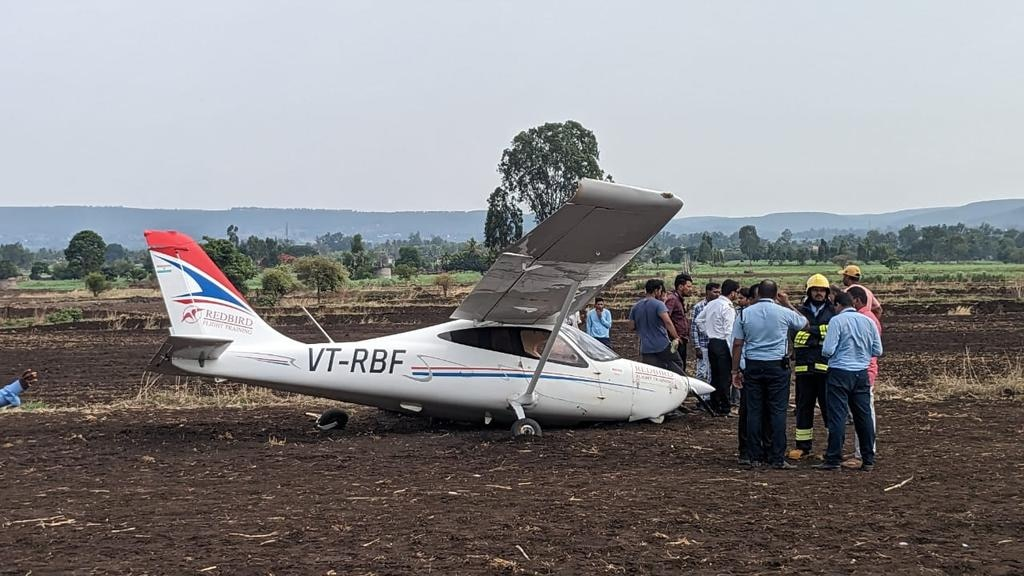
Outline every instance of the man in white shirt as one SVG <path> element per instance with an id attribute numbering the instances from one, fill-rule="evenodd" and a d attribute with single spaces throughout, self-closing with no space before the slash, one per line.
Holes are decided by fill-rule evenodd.
<path id="1" fill-rule="evenodd" d="M 730 414 L 729 394 L 731 385 L 732 358 L 731 354 L 733 325 L 736 315 L 734 303 L 739 293 L 739 283 L 729 278 L 721 284 L 721 296 L 707 304 L 695 320 L 698 327 L 708 335 L 708 359 L 711 376 L 711 385 L 716 389 L 711 395 L 710 405 L 718 415 L 725 416 Z"/>

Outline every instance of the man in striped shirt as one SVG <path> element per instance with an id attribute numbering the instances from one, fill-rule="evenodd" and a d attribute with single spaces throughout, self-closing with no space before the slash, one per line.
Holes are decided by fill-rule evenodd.
<path id="1" fill-rule="evenodd" d="M 704 330 L 700 328 L 696 322 L 692 320 L 691 325 L 691 341 L 694 348 L 697 361 L 696 378 L 709 383 L 710 377 L 709 365 L 707 357 L 708 336 Z M 720 294 L 720 285 L 715 282 L 708 282 L 705 288 L 705 299 L 694 305 L 692 312 L 692 319 L 695 320 L 709 303 L 717 299 Z"/>

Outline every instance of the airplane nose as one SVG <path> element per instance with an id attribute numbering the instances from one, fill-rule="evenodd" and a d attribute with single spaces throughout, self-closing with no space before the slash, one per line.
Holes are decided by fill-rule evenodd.
<path id="1" fill-rule="evenodd" d="M 702 395 L 711 394 L 715 389 L 709 384 L 701 380 L 687 376 L 687 384 L 691 393 L 695 395 Z"/>

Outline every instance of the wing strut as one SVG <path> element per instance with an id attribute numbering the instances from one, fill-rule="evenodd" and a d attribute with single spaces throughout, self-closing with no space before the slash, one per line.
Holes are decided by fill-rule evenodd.
<path id="1" fill-rule="evenodd" d="M 536 403 L 535 388 L 558 335 L 576 295 L 580 282 L 576 280 L 570 283 L 568 292 L 549 336 L 526 391 L 515 398 L 510 403 L 518 418 L 524 418 L 523 406 L 531 406 Z"/>

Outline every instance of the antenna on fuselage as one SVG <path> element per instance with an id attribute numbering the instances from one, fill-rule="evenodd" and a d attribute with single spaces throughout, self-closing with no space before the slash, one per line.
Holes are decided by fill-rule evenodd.
<path id="1" fill-rule="evenodd" d="M 334 343 L 334 341 L 329 335 L 322 327 L 312 315 L 313 314 L 309 313 L 305 306 L 300 306 L 306 315 L 321 332 L 327 339 L 329 343 Z"/>

